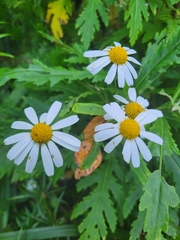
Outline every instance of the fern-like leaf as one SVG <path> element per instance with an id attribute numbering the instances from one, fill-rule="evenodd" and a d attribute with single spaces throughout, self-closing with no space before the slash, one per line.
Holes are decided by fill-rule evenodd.
<path id="1" fill-rule="evenodd" d="M 147 232 L 146 240 L 147 239 L 149 240 L 162 239 L 162 231 L 166 233 L 168 229 L 169 213 L 169 207 L 176 207 L 179 203 L 179 198 L 176 192 L 174 187 L 168 185 L 164 178 L 161 175 L 160 170 L 157 170 L 150 175 L 146 184 L 143 190 L 145 191 L 143 195 L 140 200 L 140 204 L 139 207 L 140 211 L 145 211 L 143 210 L 147 209 L 147 211 L 144 224 L 144 231 Z"/>
<path id="2" fill-rule="evenodd" d="M 125 13 L 125 20 L 129 20 L 128 21 L 127 27 L 130 28 L 130 41 L 131 45 L 135 45 L 134 44 L 138 37 L 138 35 L 142 30 L 143 24 L 142 26 L 142 22 L 143 16 L 147 22 L 148 20 L 148 13 L 146 3 L 144 0 L 139 0 L 133 1 L 135 0 L 130 0 L 129 6 L 129 10 Z"/>
<path id="3" fill-rule="evenodd" d="M 137 183 L 132 190 L 130 190 L 127 197 L 126 198 L 123 208 L 123 213 L 125 218 L 127 218 L 127 217 L 133 208 L 139 198 L 141 197 L 142 193 L 142 185 L 137 182 Z"/>
<path id="4" fill-rule="evenodd" d="M 100 25 L 97 12 L 98 12 L 103 22 L 107 27 L 108 23 L 108 17 L 107 10 L 105 6 L 101 0 L 89 0 L 87 5 L 77 20 L 76 24 L 76 28 L 79 28 L 78 34 L 83 36 L 82 37 L 81 39 L 86 49 L 89 47 L 90 43 L 93 38 L 95 31 L 97 31 L 100 29 Z"/>
<path id="5" fill-rule="evenodd" d="M 49 67 L 37 60 L 34 60 L 34 64 L 30 64 L 28 68 L 26 69 L 21 67 L 12 69 L 6 68 L 1 68 L 0 71 L 0 86 L 2 86 L 7 82 L 12 79 L 16 79 L 20 82 L 30 82 L 38 86 L 41 86 L 47 83 L 49 83 L 52 88 L 53 86 L 61 81 L 65 80 L 69 80 L 69 83 L 75 80 L 81 80 L 85 79 L 92 78 L 91 74 L 85 69 L 83 70 L 77 70 L 73 68 L 69 69 L 61 67 L 54 67 L 56 68 Z"/>
<path id="6" fill-rule="evenodd" d="M 165 155 L 169 156 L 175 151 L 178 155 L 179 153 L 179 151 L 170 131 L 170 127 L 166 119 L 164 118 L 160 118 L 156 120 L 153 125 L 150 129 L 150 130 L 158 135 L 163 138 L 163 146 L 159 146 L 159 145 L 153 142 L 149 142 L 149 144 L 148 145 L 152 152 L 152 155 L 155 156 L 161 156 L 161 154 L 160 152 L 162 147 L 162 155 L 165 156 Z"/>
<path id="7" fill-rule="evenodd" d="M 172 172 L 171 173 L 173 174 L 173 178 L 176 184 L 176 187 L 178 195 L 180 196 L 180 180 L 179 182 L 180 176 L 180 156 L 175 153 L 174 153 L 170 156 L 166 156 L 164 162 L 165 168 L 168 173 Z"/>
<path id="8" fill-rule="evenodd" d="M 148 49 L 145 57 L 142 61 L 142 66 L 140 70 L 138 78 L 135 83 L 135 86 L 138 92 L 141 93 L 147 88 L 150 86 L 157 86 L 156 82 L 155 82 L 160 75 L 168 69 L 171 65 L 178 64 L 180 63 L 180 59 L 178 55 L 180 51 L 180 27 L 178 27 L 171 38 L 165 39 L 167 32 L 165 29 L 160 35 L 156 34 L 156 42 L 152 46 L 151 42 L 148 46 Z"/>
<path id="9" fill-rule="evenodd" d="M 113 201 L 112 195 L 118 201 L 124 195 L 122 190 L 120 184 L 117 183 L 117 179 L 112 172 L 116 172 L 112 169 L 119 169 L 120 173 L 121 173 L 120 167 L 115 159 L 108 159 L 105 163 L 98 168 L 93 174 L 81 180 L 78 185 L 78 190 L 82 190 L 85 186 L 87 187 L 96 184 L 96 186 L 92 192 L 88 196 L 84 197 L 80 203 L 78 203 L 74 210 L 72 215 L 72 219 L 76 218 L 81 215 L 85 214 L 82 222 L 79 226 L 79 230 L 81 234 L 80 240 L 88 239 L 97 240 L 107 236 L 107 227 L 108 229 L 107 222 L 110 229 L 113 233 L 116 228 L 116 224 L 117 220 L 116 211 Z"/>
<path id="10" fill-rule="evenodd" d="M 139 212 L 137 218 L 132 224 L 132 228 L 130 232 L 130 240 L 135 240 L 140 239 L 139 236 L 143 228 L 144 221 L 145 219 L 146 211 L 141 211 L 143 212 Z"/>

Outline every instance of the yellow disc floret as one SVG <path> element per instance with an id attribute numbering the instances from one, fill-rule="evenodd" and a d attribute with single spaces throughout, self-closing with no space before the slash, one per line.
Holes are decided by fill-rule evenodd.
<path id="1" fill-rule="evenodd" d="M 31 136 L 32 138 L 35 142 L 40 144 L 48 142 L 51 139 L 52 135 L 52 130 L 50 126 L 44 123 L 39 123 L 35 125 L 34 126 L 31 131 Z"/>
<path id="2" fill-rule="evenodd" d="M 125 111 L 127 116 L 132 119 L 136 118 L 137 115 L 142 112 L 146 110 L 143 108 L 142 107 L 139 103 L 135 102 L 130 102 L 132 103 L 128 103 L 125 107 Z"/>
<path id="3" fill-rule="evenodd" d="M 121 135 L 125 138 L 129 140 L 135 139 L 140 133 L 140 127 L 139 125 L 135 120 L 131 119 L 126 119 L 120 123 L 120 127 L 119 130 Z"/>
<path id="4" fill-rule="evenodd" d="M 127 60 L 128 56 L 126 51 L 123 47 L 117 46 L 113 47 L 109 52 L 109 56 L 111 61 L 112 62 L 116 64 L 120 64 L 121 65 L 127 62 Z"/>

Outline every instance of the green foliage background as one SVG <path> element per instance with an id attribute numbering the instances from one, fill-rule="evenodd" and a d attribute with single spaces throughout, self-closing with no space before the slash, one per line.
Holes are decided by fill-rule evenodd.
<path id="1" fill-rule="evenodd" d="M 73 0 L 63 2 L 71 14 L 69 24 L 63 25 L 64 37 L 60 40 L 53 39 L 49 25 L 45 21 L 49 0 L 0 0 L 0 7 L 0 239 L 8 240 L 21 239 L 77 239 L 86 240 L 113 239 L 130 240 L 143 239 L 151 240 L 172 239 L 180 239 L 179 215 L 180 177 L 180 139 L 179 135 L 180 127 L 180 77 L 179 73 L 180 55 L 180 3 L 176 0 L 152 0 L 148 1 L 142 0 Z M 136 169 L 124 162 L 120 153 L 120 147 L 108 155 L 103 152 L 103 161 L 99 168 L 87 177 L 78 180 L 74 180 L 73 173 L 76 168 L 73 153 L 65 149 L 61 149 L 65 163 L 60 169 L 56 169 L 53 177 L 46 177 L 40 158 L 32 174 L 28 174 L 24 172 L 25 162 L 17 166 L 6 158 L 8 147 L 3 145 L 3 139 L 15 133 L 10 127 L 14 120 L 25 120 L 23 109 L 31 105 L 38 114 L 45 112 L 55 100 L 62 101 L 63 109 L 58 117 L 63 118 L 74 112 L 79 115 L 80 121 L 69 131 L 82 140 L 82 131 L 93 116 L 105 114 L 101 106 L 114 100 L 112 96 L 114 93 L 127 97 L 127 85 L 123 90 L 117 89 L 116 84 L 107 86 L 104 82 L 106 68 L 93 77 L 85 68 L 93 60 L 82 57 L 85 50 L 92 49 L 101 49 L 113 45 L 114 41 L 121 42 L 122 46 L 133 47 L 137 52 L 136 57 L 143 66 L 135 68 L 138 72 L 138 79 L 133 83 L 138 93 L 150 101 L 150 108 L 160 109 L 163 113 L 163 119 L 158 119 L 149 129 L 163 138 L 164 142 L 162 147 L 152 143 L 148 145 L 153 155 L 153 159 L 148 164 L 142 159 L 140 168 Z"/>

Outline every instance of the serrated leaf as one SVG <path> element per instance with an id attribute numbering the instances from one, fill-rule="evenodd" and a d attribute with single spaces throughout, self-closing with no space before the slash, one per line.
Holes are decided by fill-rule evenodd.
<path id="1" fill-rule="evenodd" d="M 179 151 L 170 131 L 170 127 L 169 124 L 165 118 L 159 118 L 154 122 L 152 127 L 150 129 L 150 133 L 151 131 L 153 132 L 160 136 L 163 140 L 163 145 L 161 146 L 153 142 L 149 142 L 148 145 L 151 150 L 153 156 L 161 156 L 161 150 L 162 152 L 162 156 L 166 156 L 164 155 L 170 156 L 173 152 L 174 150 L 178 155 L 179 153 Z"/>
<path id="2" fill-rule="evenodd" d="M 80 15 L 76 22 L 76 28 L 79 28 L 78 34 L 83 36 L 82 37 L 81 39 L 86 49 L 89 47 L 90 43 L 94 36 L 95 31 L 97 31 L 100 29 L 100 25 L 98 17 L 98 13 L 99 14 L 103 22 L 107 27 L 108 23 L 108 15 L 106 7 L 104 5 L 103 1 L 97 0 L 89 0 L 86 7 L 85 7 L 83 11 Z"/>
<path id="3" fill-rule="evenodd" d="M 106 160 L 106 163 L 100 166 L 97 171 L 96 171 L 91 175 L 86 178 L 80 180 L 78 184 L 78 191 L 89 186 L 96 184 L 96 186 L 92 189 L 94 189 L 88 196 L 84 197 L 80 203 L 78 203 L 74 210 L 72 215 L 72 219 L 84 214 L 83 220 L 79 226 L 79 230 L 81 234 L 80 240 L 87 239 L 98 240 L 102 238 L 107 236 L 107 222 L 112 232 L 114 232 L 116 227 L 117 218 L 116 214 L 116 210 L 112 200 L 112 194 L 117 201 L 120 195 L 122 195 L 122 191 L 120 186 L 116 178 L 113 173 L 115 168 L 120 170 L 120 167 L 115 159 L 111 158 L 111 159 Z"/>
<path id="4" fill-rule="evenodd" d="M 134 206 L 138 199 L 141 197 L 142 193 L 142 185 L 138 182 L 139 183 L 132 187 L 134 188 L 133 189 L 129 191 L 128 196 L 126 196 L 126 198 L 123 208 L 123 212 L 124 218 L 127 218 Z"/>
<path id="5" fill-rule="evenodd" d="M 179 182 L 180 176 L 180 156 L 175 153 L 174 153 L 170 156 L 165 156 L 165 158 L 164 162 L 165 168 L 168 173 L 172 173 L 173 174 L 173 178 L 176 183 L 176 186 L 177 192 L 179 195 L 180 197 L 180 180 Z"/>
<path id="6" fill-rule="evenodd" d="M 139 168 L 134 168 L 131 163 L 130 167 L 131 165 L 131 170 L 137 175 L 140 181 L 144 186 L 147 181 L 148 176 L 150 173 L 149 169 L 148 169 L 146 164 L 144 160 L 140 162 L 142 163 L 141 164 Z"/>
<path id="7" fill-rule="evenodd" d="M 134 44 L 138 37 L 138 35 L 142 30 L 143 25 L 142 24 L 143 16 L 147 22 L 148 20 L 148 14 L 146 2 L 143 0 L 139 0 L 133 1 L 135 0 L 130 0 L 129 4 L 129 8 L 127 12 L 125 14 L 125 20 L 129 20 L 128 21 L 127 27 L 130 28 L 130 41 L 131 45 L 135 45 Z"/>
<path id="8" fill-rule="evenodd" d="M 151 10 L 155 16 L 156 13 L 156 10 L 158 6 L 158 2 L 156 0 L 152 0 L 148 2 L 149 6 L 150 6 Z"/>
<path id="9" fill-rule="evenodd" d="M 146 184 L 143 189 L 144 193 L 140 200 L 140 204 L 139 207 L 140 211 L 145 211 L 143 210 L 147 209 L 146 218 L 145 216 L 144 231 L 148 233 L 147 234 L 146 238 L 149 240 L 160 239 L 162 238 L 162 231 L 166 232 L 168 230 L 169 212 L 169 207 L 176 207 L 179 203 L 179 198 L 173 186 L 168 185 L 164 178 L 161 175 L 161 174 L 160 170 L 157 170 L 150 174 L 150 175 Z"/>
<path id="10" fill-rule="evenodd" d="M 178 64 L 180 63 L 180 59 L 178 56 L 180 44 L 180 27 L 178 27 L 171 37 L 165 40 L 166 34 L 167 36 L 167 32 L 165 29 L 160 35 L 156 34 L 156 43 L 153 44 L 149 43 L 145 58 L 141 61 L 142 66 L 141 66 L 138 78 L 135 82 L 135 86 L 138 92 L 141 93 L 147 88 L 156 84 L 157 76 L 158 74 L 159 76 L 168 69 L 171 65 Z"/>
<path id="11" fill-rule="evenodd" d="M 105 112 L 102 106 L 97 104 L 91 103 L 78 103 L 74 104 L 74 105 L 72 109 L 75 113 L 90 115 L 93 115 L 102 116 L 106 113 Z"/>
<path id="12" fill-rule="evenodd" d="M 1 68 L 0 71 L 0 86 L 2 86 L 7 82 L 12 79 L 16 79 L 20 82 L 30 82 L 38 86 L 41 86 L 45 84 L 45 83 L 49 83 L 51 87 L 63 80 L 68 80 L 69 83 L 75 80 L 81 80 L 85 79 L 92 78 L 91 74 L 86 70 L 85 69 L 77 70 L 73 68 L 69 69 L 64 68 L 60 67 L 54 67 L 56 68 L 49 67 L 37 60 L 34 60 L 34 64 L 30 64 L 28 68 L 20 68 L 22 67 L 12 69 L 6 68 Z"/>
<path id="13" fill-rule="evenodd" d="M 139 236 L 143 228 L 144 221 L 145 219 L 146 211 L 141 211 L 143 212 L 138 212 L 138 215 L 136 220 L 134 220 L 134 222 L 132 224 L 132 228 L 130 232 L 130 240 L 135 240 L 139 239 Z"/>

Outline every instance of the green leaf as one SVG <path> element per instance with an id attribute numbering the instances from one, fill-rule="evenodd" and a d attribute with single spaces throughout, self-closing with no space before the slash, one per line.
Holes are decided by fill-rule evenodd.
<path id="1" fill-rule="evenodd" d="M 156 33 L 156 43 L 153 44 L 149 43 L 146 55 L 141 62 L 142 66 L 141 66 L 138 78 L 135 82 L 135 86 L 138 92 L 141 93 L 150 86 L 155 87 L 155 86 L 160 83 L 156 83 L 157 80 L 160 75 L 164 72 L 171 66 L 180 63 L 180 59 L 178 56 L 180 44 L 180 27 L 177 27 L 176 31 L 173 34 L 170 38 L 164 39 L 167 35 L 167 31 L 165 29 L 160 35 Z"/>
<path id="2" fill-rule="evenodd" d="M 135 45 L 134 44 L 137 39 L 139 34 L 142 30 L 143 25 L 142 24 L 143 16 L 147 22 L 148 20 L 148 14 L 146 2 L 143 0 L 139 0 L 133 1 L 135 0 L 130 0 L 129 4 L 129 8 L 128 10 L 125 14 L 125 20 L 128 21 L 127 27 L 130 29 L 130 41 L 131 45 Z"/>
<path id="3" fill-rule="evenodd" d="M 5 33 L 4 34 L 0 34 L 0 38 L 5 38 L 3 37 L 11 36 L 11 34 Z"/>
<path id="4" fill-rule="evenodd" d="M 152 0 L 148 2 L 149 6 L 150 6 L 151 10 L 155 16 L 156 13 L 156 10 L 158 6 L 158 4 L 156 0 Z"/>
<path id="5" fill-rule="evenodd" d="M 69 80 L 68 83 L 69 83 L 75 80 L 81 80 L 85 79 L 92 78 L 91 74 L 85 69 L 84 70 L 68 69 L 60 67 L 54 67 L 56 68 L 49 67 L 37 60 L 34 60 L 34 64 L 29 65 L 28 69 L 24 68 L 14 68 L 16 69 L 2 68 L 0 70 L 0 86 L 2 86 L 7 82 L 12 79 L 16 79 L 20 82 L 30 82 L 38 86 L 41 86 L 47 83 L 49 83 L 51 87 L 63 80 Z"/>
<path id="6" fill-rule="evenodd" d="M 180 176 L 180 156 L 175 153 L 174 153 L 170 156 L 165 156 L 164 162 L 165 168 L 168 173 L 172 173 L 173 174 L 173 178 L 176 184 L 176 187 L 178 195 L 180 196 L 180 180 L 179 182 Z"/>
<path id="7" fill-rule="evenodd" d="M 142 185 L 138 182 L 137 184 L 133 186 L 133 189 L 129 191 L 128 196 L 126 196 L 126 198 L 123 208 L 123 212 L 124 218 L 127 218 L 137 201 L 141 196 L 142 194 Z"/>
<path id="8" fill-rule="evenodd" d="M 106 113 L 105 112 L 102 106 L 97 104 L 91 103 L 78 103 L 74 104 L 74 105 L 72 109 L 75 113 L 90 115 L 95 115 L 102 116 Z"/>
<path id="9" fill-rule="evenodd" d="M 144 231 L 147 232 L 147 240 L 161 239 L 162 237 L 161 231 L 167 232 L 168 228 L 169 214 L 169 207 L 176 207 L 179 203 L 179 198 L 173 186 L 168 185 L 164 178 L 160 175 L 160 170 L 157 170 L 150 174 L 147 182 L 143 189 L 144 193 L 140 200 L 140 204 L 139 207 L 140 211 L 145 211 L 143 210 L 147 209 L 144 226 Z"/>
<path id="10" fill-rule="evenodd" d="M 144 160 L 143 161 L 142 159 L 141 164 L 139 168 L 134 168 L 131 163 L 130 167 L 131 165 L 131 170 L 136 174 L 139 179 L 140 183 L 141 182 L 144 186 L 147 181 L 148 176 L 150 173 L 149 169 L 148 169 L 146 164 Z"/>
<path id="11" fill-rule="evenodd" d="M 179 153 L 179 151 L 170 131 L 170 127 L 166 119 L 164 117 L 156 120 L 153 125 L 150 129 L 150 132 L 153 132 L 160 136 L 163 140 L 163 145 L 161 146 L 153 142 L 149 142 L 149 144 L 148 145 L 151 150 L 153 156 L 161 156 L 161 151 L 162 149 L 162 154 L 163 156 L 167 155 L 169 156 L 175 151 L 178 155 Z"/>
<path id="12" fill-rule="evenodd" d="M 87 157 L 84 159 L 81 167 L 82 169 L 86 169 L 90 167 L 96 158 L 100 151 L 100 145 L 102 144 L 95 142 L 94 141 L 93 147 Z"/>
<path id="13" fill-rule="evenodd" d="M 121 169 L 116 159 L 112 158 L 106 159 L 106 163 L 100 166 L 94 173 L 87 177 L 83 179 L 81 179 L 77 186 L 79 191 L 82 189 L 87 188 L 88 186 L 96 184 L 93 188 L 93 190 L 90 194 L 88 190 L 88 196 L 85 196 L 77 205 L 74 210 L 72 214 L 72 219 L 76 218 L 81 215 L 83 215 L 81 224 L 78 227 L 81 234 L 80 240 L 88 239 L 97 240 L 107 237 L 107 222 L 110 229 L 113 233 L 115 231 L 116 225 L 117 220 L 116 209 L 114 205 L 112 195 L 118 201 L 124 196 L 123 192 L 117 178 L 115 176 L 115 169 L 121 173 Z"/>
<path id="14" fill-rule="evenodd" d="M 82 37 L 81 39 L 86 49 L 90 46 L 90 43 L 94 36 L 95 31 L 99 31 L 100 27 L 99 19 L 98 18 L 98 13 L 106 26 L 108 25 L 108 15 L 106 7 L 104 5 L 103 1 L 99 0 L 89 0 L 86 7 L 85 7 L 83 11 L 80 15 L 76 22 L 76 28 L 79 28 L 78 35 L 82 35 Z"/>
<path id="15" fill-rule="evenodd" d="M 130 240 L 135 240 L 140 239 L 140 234 L 143 228 L 144 221 L 145 219 L 146 211 L 141 211 L 143 212 L 138 212 L 138 214 L 137 218 L 132 224 L 132 228 L 130 232 Z"/>
<path id="16" fill-rule="evenodd" d="M 10 54 L 2 52 L 0 52 L 0 56 L 3 57 L 7 57 L 14 58 L 14 56 Z"/>
<path id="17" fill-rule="evenodd" d="M 59 226 L 55 226 L 45 227 L 35 228 L 24 230 L 16 231 L 12 232 L 0 233 L 0 239 L 3 240 L 21 239 L 32 240 L 37 239 L 35 240 L 43 239 L 47 239 L 64 237 L 68 237 L 73 236 L 71 237 L 76 237 L 79 235 L 77 229 L 74 225 L 63 225 Z"/>

